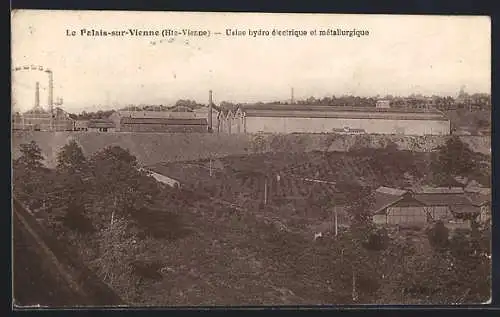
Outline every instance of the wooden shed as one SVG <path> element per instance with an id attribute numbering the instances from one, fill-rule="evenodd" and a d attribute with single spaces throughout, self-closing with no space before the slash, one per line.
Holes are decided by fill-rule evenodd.
<path id="1" fill-rule="evenodd" d="M 422 203 L 415 199 L 410 191 L 386 187 L 379 187 L 375 192 L 375 201 L 372 210 L 372 218 L 374 223 L 388 225 L 408 225 L 412 226 L 416 225 L 424 227 L 428 220 L 427 214 Z"/>

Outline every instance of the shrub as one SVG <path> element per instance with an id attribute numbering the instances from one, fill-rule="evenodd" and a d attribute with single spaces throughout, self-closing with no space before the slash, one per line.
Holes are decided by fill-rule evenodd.
<path id="1" fill-rule="evenodd" d="M 447 228 L 446 227 L 442 221 L 438 221 L 429 229 L 427 233 L 429 241 L 432 247 L 437 250 L 441 250 L 447 247 L 449 242 L 449 229 Z"/>

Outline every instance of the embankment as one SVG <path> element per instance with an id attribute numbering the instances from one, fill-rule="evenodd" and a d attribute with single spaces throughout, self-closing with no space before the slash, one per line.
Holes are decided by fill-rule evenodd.
<path id="1" fill-rule="evenodd" d="M 346 151 L 354 147 L 382 147 L 391 142 L 395 143 L 401 149 L 423 152 L 427 152 L 444 143 L 450 137 L 436 136 L 406 136 L 384 135 L 349 135 L 317 134 L 294 134 L 277 137 L 272 135 L 249 135 L 243 134 L 225 135 L 192 133 L 188 134 L 138 133 L 56 132 L 14 132 L 12 136 L 13 155 L 15 159 L 19 154 L 19 145 L 33 140 L 39 145 L 49 167 L 55 165 L 58 150 L 73 138 L 83 149 L 85 155 L 90 155 L 107 146 L 115 145 L 128 149 L 138 160 L 142 165 L 150 165 L 162 162 L 192 160 L 206 158 L 210 156 L 217 157 L 249 153 L 256 151 L 310 151 L 315 150 Z M 475 151 L 487 154 L 491 154 L 491 138 L 482 136 L 462 136 L 461 139 Z"/>

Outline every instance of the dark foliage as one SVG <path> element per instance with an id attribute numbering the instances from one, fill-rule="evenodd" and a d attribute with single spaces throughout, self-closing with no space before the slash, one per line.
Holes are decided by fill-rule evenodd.
<path id="1" fill-rule="evenodd" d="M 449 229 L 447 228 L 446 227 L 442 221 L 438 221 L 427 231 L 429 241 L 432 247 L 437 250 L 443 250 L 448 246 L 449 242 Z"/>
<path id="2" fill-rule="evenodd" d="M 448 140 L 445 145 L 438 147 L 435 160 L 433 163 L 433 170 L 436 175 L 465 176 L 474 170 L 474 163 L 473 159 L 474 155 L 472 150 L 456 136 Z"/>
<path id="3" fill-rule="evenodd" d="M 373 230 L 368 236 L 367 240 L 363 245 L 366 249 L 374 251 L 380 251 L 385 250 L 388 246 L 390 241 L 389 238 L 387 231 L 383 228 L 377 230 Z"/>

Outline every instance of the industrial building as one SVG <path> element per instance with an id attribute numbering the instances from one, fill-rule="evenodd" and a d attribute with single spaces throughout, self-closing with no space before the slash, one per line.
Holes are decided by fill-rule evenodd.
<path id="1" fill-rule="evenodd" d="M 435 110 L 425 109 L 405 109 L 366 107 L 352 107 L 316 106 L 288 104 L 290 105 L 242 105 L 235 111 L 227 111 L 219 114 L 219 132 L 224 133 L 335 133 L 339 131 L 358 133 L 363 132 L 371 134 L 427 135 L 450 135 L 450 122 L 443 113 Z"/>
<path id="2" fill-rule="evenodd" d="M 183 106 L 175 107 L 169 111 L 115 111 L 108 119 L 114 123 L 115 130 L 121 132 L 137 132 L 192 133 L 197 133 L 212 132 L 213 123 L 217 124 L 217 112 L 213 111 L 214 105 L 212 99 L 212 90 L 209 93 L 209 103 L 207 107 L 192 109 Z"/>
<path id="3" fill-rule="evenodd" d="M 13 113 L 12 112 L 11 120 L 11 124 L 12 130 L 23 130 L 23 118 L 21 113 L 17 112 Z"/>
<path id="4" fill-rule="evenodd" d="M 58 107 L 54 108 L 54 105 L 62 105 L 62 98 L 59 98 L 55 103 L 53 99 L 53 93 L 54 87 L 52 70 L 39 66 L 38 67 L 31 65 L 32 66 L 16 67 L 14 71 L 25 70 L 29 70 L 42 71 L 48 74 L 48 98 L 46 107 L 42 107 L 40 100 L 40 83 L 36 81 L 34 101 L 34 106 L 32 109 L 21 114 L 19 113 L 14 114 L 12 118 L 12 126 L 13 130 L 44 131 L 73 131 L 74 129 L 75 122 L 65 111 Z"/>
<path id="5" fill-rule="evenodd" d="M 208 131 L 208 123 L 206 118 L 191 118 L 187 119 L 177 118 L 143 118 L 125 117 L 120 119 L 120 132 L 149 132 L 172 133 L 203 133 Z"/>
<path id="6" fill-rule="evenodd" d="M 21 114 L 17 113 L 13 115 L 12 126 L 13 130 L 42 131 L 74 131 L 74 124 L 75 120 L 71 119 L 67 113 L 60 108 L 54 108 L 54 113 L 52 116 L 51 112 L 41 108 L 36 108 Z"/>
<path id="7" fill-rule="evenodd" d="M 217 125 L 217 113 L 211 111 L 210 107 L 191 110 L 175 108 L 171 111 L 116 111 L 108 118 L 114 125 L 116 131 L 125 132 L 135 131 L 140 132 L 152 131 L 153 132 L 173 132 L 177 131 L 198 132 L 207 132 L 214 121 Z"/>

